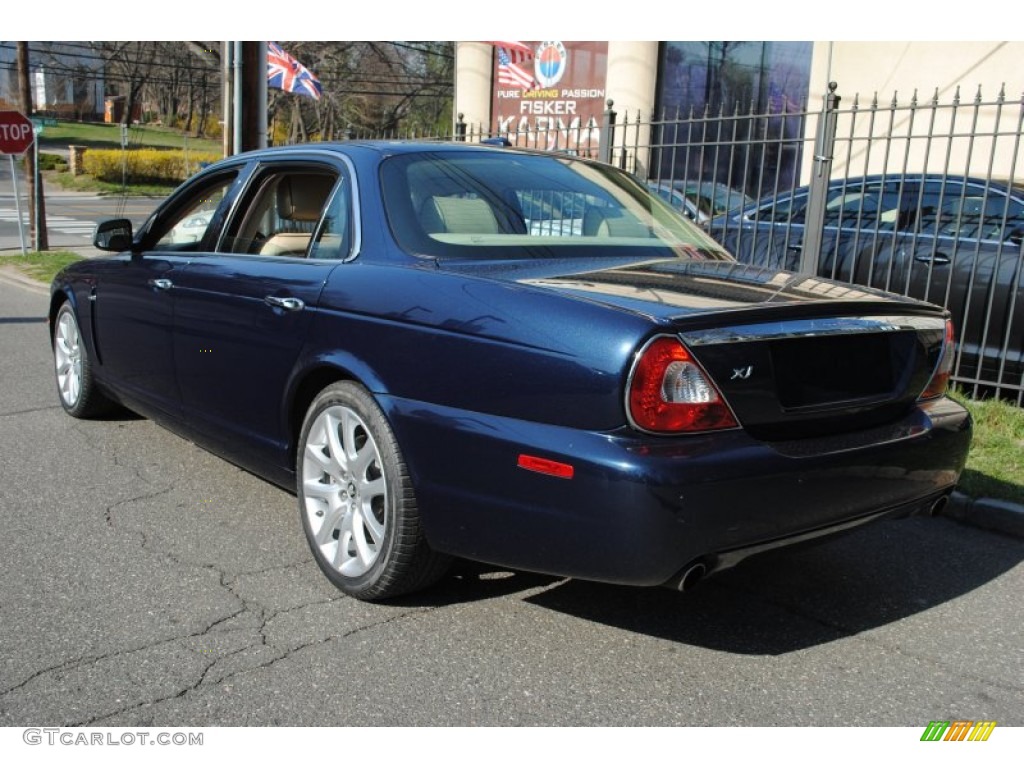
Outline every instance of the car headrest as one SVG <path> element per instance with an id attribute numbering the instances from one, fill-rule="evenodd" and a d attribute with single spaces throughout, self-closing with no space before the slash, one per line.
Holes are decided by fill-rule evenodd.
<path id="1" fill-rule="evenodd" d="M 582 232 L 585 236 L 618 237 L 650 237 L 650 229 L 629 212 L 616 209 L 590 207 L 585 211 L 582 224 Z"/>
<path id="2" fill-rule="evenodd" d="M 465 234 L 494 234 L 499 232 L 498 222 L 491 207 L 485 200 L 477 198 L 431 197 L 426 200 L 420 213 L 420 221 L 425 231 L 429 233 L 443 232 Z"/>
<path id="3" fill-rule="evenodd" d="M 309 174 L 311 175 L 293 176 L 283 178 L 277 188 L 277 203 L 279 218 L 297 221 L 317 221 L 335 181 L 330 176 Z"/>

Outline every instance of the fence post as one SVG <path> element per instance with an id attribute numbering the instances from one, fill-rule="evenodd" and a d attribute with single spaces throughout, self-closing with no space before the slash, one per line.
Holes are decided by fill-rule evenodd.
<path id="1" fill-rule="evenodd" d="M 614 137 L 616 114 L 612 109 L 614 104 L 613 99 L 608 99 L 606 103 L 606 108 L 603 114 L 603 121 L 600 130 L 599 136 L 598 159 L 603 162 L 607 163 L 611 163 L 612 157 L 612 151 L 614 144 Z"/>
<path id="2" fill-rule="evenodd" d="M 464 120 L 464 113 L 460 112 L 457 116 L 457 121 L 455 127 L 455 140 L 464 142 L 466 139 L 466 133 L 467 125 Z"/>
<path id="3" fill-rule="evenodd" d="M 816 133 L 812 175 L 810 185 L 806 220 L 799 267 L 799 272 L 811 275 L 817 274 L 824 224 L 826 199 L 832 165 L 837 123 L 837 114 L 840 97 L 836 95 L 837 83 L 833 81 L 829 83 Z"/>

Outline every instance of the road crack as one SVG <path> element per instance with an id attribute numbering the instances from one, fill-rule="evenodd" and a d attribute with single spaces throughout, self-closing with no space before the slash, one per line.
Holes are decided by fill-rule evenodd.
<path id="1" fill-rule="evenodd" d="M 54 410 L 62 410 L 61 405 L 50 405 L 52 406 L 47 406 L 0 413 L 0 418 L 17 416 L 43 412 Z"/>

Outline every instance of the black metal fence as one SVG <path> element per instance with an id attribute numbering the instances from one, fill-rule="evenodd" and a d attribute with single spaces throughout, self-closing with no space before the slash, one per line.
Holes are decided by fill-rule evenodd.
<path id="1" fill-rule="evenodd" d="M 632 172 L 702 226 L 742 262 L 799 271 L 890 291 L 946 306 L 951 312 L 958 340 L 953 379 L 970 395 L 993 395 L 1024 403 L 1024 281 L 1021 243 L 1024 238 L 1024 183 L 1017 182 L 1024 114 L 1024 98 L 1008 100 L 1003 92 L 987 101 L 980 90 L 969 100 L 958 92 L 943 100 L 937 90 L 930 98 L 842 99 L 833 82 L 820 110 L 795 111 L 785 104 L 777 111 L 661 115 L 617 114 L 610 100 L 604 114 L 567 128 L 536 126 L 528 132 L 510 130 L 498 135 L 458 119 L 454 139 L 468 141 L 494 140 L 600 159 Z"/>

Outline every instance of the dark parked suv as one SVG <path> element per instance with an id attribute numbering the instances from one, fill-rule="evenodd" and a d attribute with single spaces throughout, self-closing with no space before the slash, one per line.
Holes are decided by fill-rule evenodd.
<path id="1" fill-rule="evenodd" d="M 832 181 L 829 185 L 818 271 L 819 275 L 898 292 L 946 306 L 952 313 L 960 346 L 955 375 L 961 381 L 978 383 L 986 390 L 992 385 L 1019 387 L 1022 381 L 1024 338 L 1024 282 L 1020 244 L 1024 235 L 1024 186 L 963 177 L 921 175 L 873 176 Z M 800 262 L 810 190 L 803 187 L 711 221 L 709 232 L 742 262 L 797 270 Z"/>

